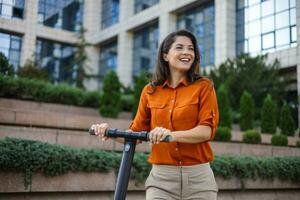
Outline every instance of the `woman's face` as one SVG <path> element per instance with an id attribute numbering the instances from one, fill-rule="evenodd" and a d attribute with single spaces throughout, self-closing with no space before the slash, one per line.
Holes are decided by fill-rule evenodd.
<path id="1" fill-rule="evenodd" d="M 171 71 L 186 72 L 189 70 L 195 59 L 195 55 L 194 46 L 190 38 L 189 38 L 185 36 L 177 36 L 174 42 L 171 46 L 168 53 L 164 55 L 164 60 L 169 63 L 170 72 Z"/>

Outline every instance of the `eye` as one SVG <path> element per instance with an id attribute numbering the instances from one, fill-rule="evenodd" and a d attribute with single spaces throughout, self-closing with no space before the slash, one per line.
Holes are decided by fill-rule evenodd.
<path id="1" fill-rule="evenodd" d="M 194 48 L 192 47 L 190 47 L 189 50 L 194 51 Z"/>
<path id="2" fill-rule="evenodd" d="M 182 49 L 182 47 L 180 46 L 176 46 L 175 49 Z"/>

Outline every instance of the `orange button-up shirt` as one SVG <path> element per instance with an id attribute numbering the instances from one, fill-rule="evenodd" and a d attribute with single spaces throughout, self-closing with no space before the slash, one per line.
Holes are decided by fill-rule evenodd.
<path id="1" fill-rule="evenodd" d="M 189 84 L 187 80 L 182 81 L 176 88 L 171 88 L 167 81 L 162 85 L 157 87 L 154 93 L 151 93 L 152 89 L 149 84 L 145 86 L 141 94 L 138 110 L 136 115 L 130 127 L 131 130 L 136 131 L 149 131 L 157 127 L 163 127 L 173 131 L 188 130 L 200 125 L 210 126 L 212 128 L 211 137 L 211 141 L 214 137 L 219 119 L 217 100 L 213 84 L 210 80 L 203 78 Z M 161 143 L 152 145 L 152 150 L 148 160 L 151 164 L 161 164 L 182 166 L 199 164 L 211 161 L 214 157 L 209 141 L 194 144 L 188 143 L 171 142 L 169 143 Z"/>

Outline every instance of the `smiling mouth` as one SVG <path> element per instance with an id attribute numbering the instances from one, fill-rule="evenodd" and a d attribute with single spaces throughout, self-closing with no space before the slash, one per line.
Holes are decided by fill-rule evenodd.
<path id="1" fill-rule="evenodd" d="M 183 58 L 178 60 L 182 61 L 181 62 L 185 63 L 189 63 L 191 59 L 187 58 Z"/>

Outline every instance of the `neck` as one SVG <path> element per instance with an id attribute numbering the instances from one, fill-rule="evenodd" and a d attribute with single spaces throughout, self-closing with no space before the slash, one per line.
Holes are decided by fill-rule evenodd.
<path id="1" fill-rule="evenodd" d="M 170 78 L 170 84 L 172 88 L 176 88 L 180 82 L 186 78 L 186 74 L 185 73 L 177 72 L 171 72 L 171 78 L 170 76 L 171 80 Z"/>

